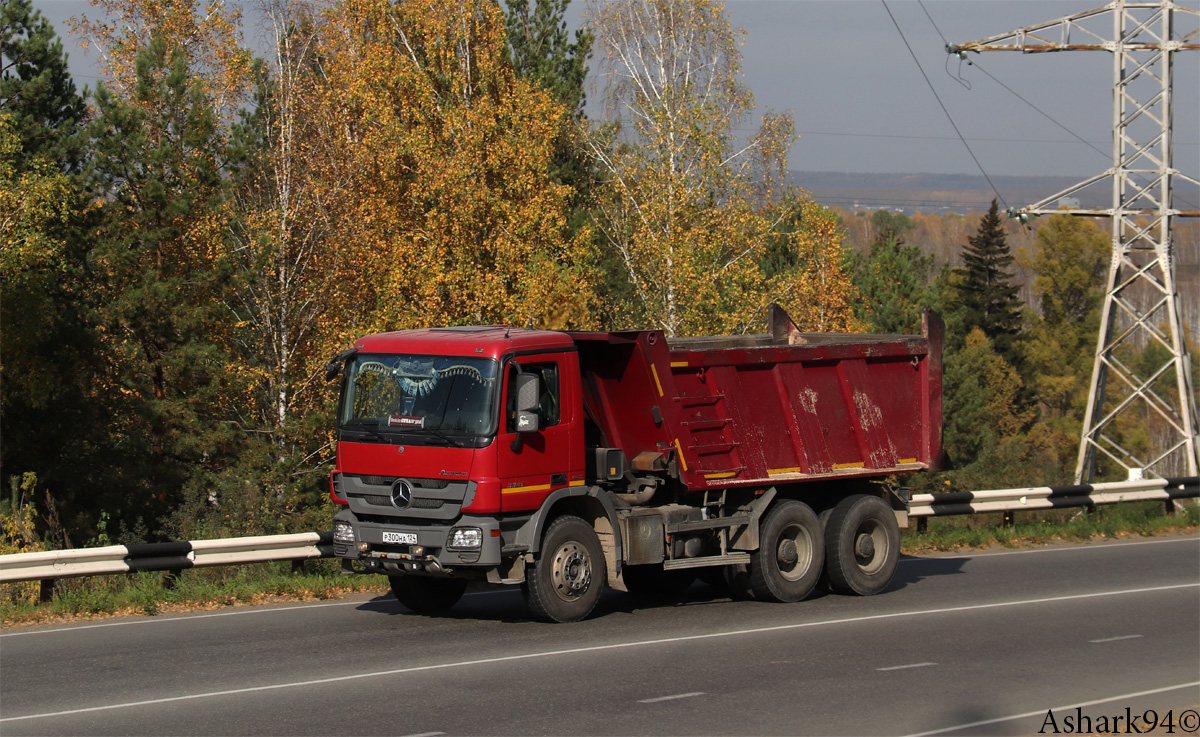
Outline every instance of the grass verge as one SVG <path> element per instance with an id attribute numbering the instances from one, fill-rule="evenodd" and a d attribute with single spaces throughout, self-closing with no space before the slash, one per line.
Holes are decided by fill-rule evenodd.
<path id="1" fill-rule="evenodd" d="M 1127 538 L 1200 529 L 1200 511 L 1195 500 L 1186 500 L 1174 514 L 1166 515 L 1164 502 L 1133 502 L 1099 506 L 1088 512 L 1083 509 L 1040 510 L 1036 512 L 1015 512 L 1012 524 L 1005 524 L 1003 512 L 928 519 L 926 531 L 919 531 L 913 519 L 902 535 L 902 551 L 911 554 L 995 546 L 1018 547 L 1066 541 L 1084 541 L 1100 538 Z"/>
<path id="2" fill-rule="evenodd" d="M 306 561 L 301 571 L 294 572 L 288 562 L 184 570 L 176 578 L 162 572 L 142 572 L 131 574 L 62 579 L 56 582 L 53 600 L 43 603 L 37 601 L 38 583 L 0 585 L 0 626 L 37 624 L 131 615 L 149 615 L 286 601 L 311 601 L 333 599 L 355 592 L 385 593 L 389 587 L 384 577 L 342 574 L 337 560 Z"/>
<path id="3" fill-rule="evenodd" d="M 286 601 L 332 600 L 354 592 L 387 593 L 388 587 L 384 577 L 344 575 L 337 560 L 307 561 L 299 572 L 293 572 L 289 562 L 185 570 L 176 578 L 157 572 L 58 580 L 52 602 L 38 603 L 38 583 L 0 585 L 0 626 L 40 624 L 127 615 L 149 615 Z M 1103 538 L 1124 538 L 1193 531 L 1200 528 L 1200 510 L 1194 500 L 1187 501 L 1182 511 L 1168 517 L 1162 502 L 1136 502 L 1099 507 L 1087 513 L 1072 509 L 1017 513 L 1013 524 L 1005 525 L 1002 513 L 929 519 L 926 532 L 917 531 L 915 520 L 902 535 L 902 551 L 911 554 L 1000 546 L 1020 547 Z"/>

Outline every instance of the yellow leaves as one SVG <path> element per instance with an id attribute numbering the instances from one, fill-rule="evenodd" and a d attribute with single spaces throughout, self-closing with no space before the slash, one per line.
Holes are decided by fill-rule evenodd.
<path id="1" fill-rule="evenodd" d="M 91 4 L 105 14 L 107 21 L 92 21 L 85 14 L 71 20 L 72 29 L 85 38 L 85 45 L 93 43 L 101 49 L 102 65 L 116 90 L 128 100 L 136 84 L 138 55 L 156 35 L 166 39 L 168 51 L 177 47 L 185 51 L 191 71 L 198 76 L 210 102 L 226 122 L 231 122 L 239 106 L 248 99 L 252 53 L 241 45 L 241 9 L 235 5 L 215 0 L 91 0 Z"/>
<path id="2" fill-rule="evenodd" d="M 20 142 L 12 128 L 11 116 L 0 114 L 0 272 L 13 288 L 11 280 L 26 270 L 60 270 L 65 267 L 59 257 L 65 244 L 49 235 L 47 226 L 55 222 L 65 222 L 70 215 L 71 189 L 68 178 L 48 162 L 35 162 L 29 171 L 17 173 L 13 164 L 15 153 L 20 149 Z"/>
<path id="3" fill-rule="evenodd" d="M 497 6 L 482 2 L 414 2 L 396 5 L 378 0 L 346 0 L 327 14 L 319 42 L 329 82 L 322 94 L 322 113 L 330 122 L 323 146 L 334 152 L 321 176 L 346 185 L 335 206 L 348 261 L 362 266 L 350 277 L 355 295 L 375 294 L 364 328 L 395 328 L 469 322 L 526 322 L 531 314 L 545 321 L 586 323 L 588 300 L 576 298 L 588 278 L 571 266 L 577 245 L 567 241 L 566 216 L 568 190 L 547 180 L 552 141 L 565 111 L 541 91 L 515 78 L 503 61 L 503 27 Z"/>

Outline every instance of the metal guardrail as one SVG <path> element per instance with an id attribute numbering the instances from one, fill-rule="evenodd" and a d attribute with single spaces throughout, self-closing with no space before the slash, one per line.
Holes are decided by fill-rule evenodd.
<path id="1" fill-rule="evenodd" d="M 146 571 L 175 571 L 197 567 L 332 557 L 332 532 L 312 532 L 294 534 L 100 547 L 0 555 L 0 583 Z"/>
<path id="2" fill-rule="evenodd" d="M 40 580 L 45 584 L 58 578 L 127 573 L 138 571 L 176 571 L 197 567 L 332 557 L 332 532 L 293 534 L 64 550 L 0 555 L 0 583 Z M 1090 506 L 1129 501 L 1167 501 L 1200 497 L 1200 476 L 1068 486 L 1058 486 L 913 495 L 908 515 L 921 521 L 926 517 Z"/>
<path id="3" fill-rule="evenodd" d="M 912 495 L 908 516 L 918 518 L 980 513 L 1082 507 L 1130 501 L 1170 501 L 1178 499 L 1200 497 L 1200 476 L 1165 479 L 1151 479 L 1083 485 L 1032 487 L 1026 488 Z"/>

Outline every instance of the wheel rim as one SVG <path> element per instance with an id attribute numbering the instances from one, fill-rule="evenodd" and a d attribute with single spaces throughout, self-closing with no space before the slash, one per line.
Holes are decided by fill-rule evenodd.
<path id="1" fill-rule="evenodd" d="M 591 582 L 592 574 L 589 556 L 585 548 L 577 541 L 566 541 L 555 553 L 551 570 L 553 589 L 560 598 L 566 601 L 574 601 L 586 592 Z"/>
<path id="2" fill-rule="evenodd" d="M 867 574 L 875 574 L 883 568 L 888 558 L 888 545 L 887 532 L 883 524 L 876 520 L 871 519 L 863 522 L 857 529 L 854 536 L 854 555 L 855 561 L 860 570 Z"/>
<path id="3" fill-rule="evenodd" d="M 785 527 L 781 533 L 776 548 L 776 563 L 779 571 L 783 578 L 793 582 L 802 579 L 809 569 L 812 563 L 812 542 L 808 532 L 805 528 L 797 524 L 792 524 Z"/>

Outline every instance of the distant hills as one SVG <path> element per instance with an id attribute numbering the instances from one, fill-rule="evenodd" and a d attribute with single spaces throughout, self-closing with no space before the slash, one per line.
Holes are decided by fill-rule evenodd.
<path id="1" fill-rule="evenodd" d="M 991 176 L 991 186 L 983 176 L 956 174 L 915 174 L 816 172 L 791 170 L 790 174 L 792 182 L 810 192 L 819 203 L 848 210 L 889 209 L 911 213 L 917 210 L 928 213 L 980 211 L 988 208 L 995 195 L 992 185 L 1000 192 L 1002 205 L 1020 207 L 1038 202 L 1074 186 L 1082 180 L 1075 177 Z M 1111 185 L 1106 180 L 1071 195 L 1081 208 L 1108 208 L 1111 203 Z M 1200 200 L 1200 188 L 1186 183 L 1176 183 L 1176 205 L 1182 209 L 1195 209 Z"/>

